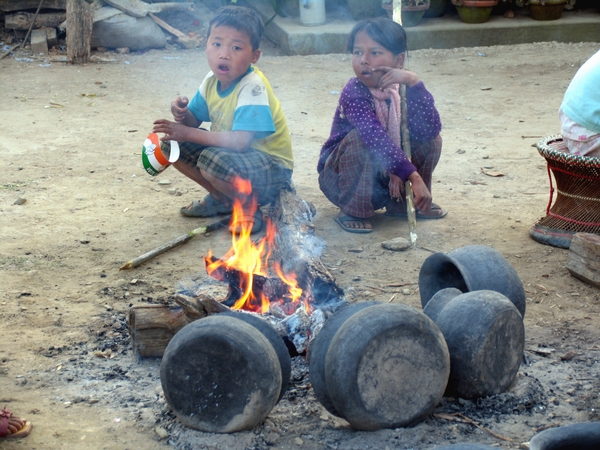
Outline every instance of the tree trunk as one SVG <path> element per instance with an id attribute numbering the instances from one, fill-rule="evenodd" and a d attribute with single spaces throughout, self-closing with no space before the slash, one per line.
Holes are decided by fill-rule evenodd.
<path id="1" fill-rule="evenodd" d="M 69 63 L 78 65 L 88 63 L 91 51 L 91 39 L 93 24 L 93 8 L 84 0 L 67 0 L 67 23 L 66 30 L 67 58 Z"/>

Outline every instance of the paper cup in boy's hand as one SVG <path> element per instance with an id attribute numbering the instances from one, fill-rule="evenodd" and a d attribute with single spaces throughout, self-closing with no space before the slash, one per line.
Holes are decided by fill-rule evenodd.
<path id="1" fill-rule="evenodd" d="M 142 161 L 144 169 L 151 175 L 157 175 L 170 165 L 178 160 L 180 153 L 178 142 L 171 140 L 170 143 L 170 153 L 168 158 L 162 153 L 159 139 L 157 133 L 151 133 L 144 142 L 142 152 Z"/>

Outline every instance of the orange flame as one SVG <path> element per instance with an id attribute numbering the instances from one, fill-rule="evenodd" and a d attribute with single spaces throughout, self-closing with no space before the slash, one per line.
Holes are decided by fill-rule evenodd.
<path id="1" fill-rule="evenodd" d="M 274 246 L 276 234 L 276 227 L 270 220 L 266 220 L 266 235 L 254 243 L 251 238 L 252 228 L 252 221 L 248 219 L 254 215 L 258 209 L 256 197 L 251 195 L 252 191 L 251 182 L 237 177 L 234 181 L 236 188 L 241 195 L 234 200 L 231 223 L 232 235 L 232 246 L 221 259 L 213 259 L 211 250 L 205 260 L 207 273 L 217 279 L 221 279 L 217 274 L 226 269 L 236 271 L 239 275 L 239 287 L 241 294 L 231 309 L 245 309 L 263 314 L 269 311 L 272 303 L 282 304 L 291 300 L 294 310 L 301 304 L 303 291 L 298 285 L 295 273 L 284 274 L 279 264 L 274 263 L 273 267 L 276 273 L 287 288 L 287 293 L 281 298 L 268 298 L 261 289 L 256 289 L 256 282 L 258 277 L 268 278 L 269 262 Z M 308 312 L 312 311 L 308 302 L 304 301 Z"/>

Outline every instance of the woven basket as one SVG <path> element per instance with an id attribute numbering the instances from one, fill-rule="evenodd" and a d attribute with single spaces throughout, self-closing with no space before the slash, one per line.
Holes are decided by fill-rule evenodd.
<path id="1" fill-rule="evenodd" d="M 531 227 L 530 233 L 533 238 L 542 243 L 564 248 L 569 248 L 573 234 L 580 232 L 600 234 L 600 158 L 574 155 L 569 153 L 561 135 L 553 135 L 540 140 L 537 144 L 538 151 L 547 160 L 547 167 L 550 184 L 550 197 L 546 210 L 547 215 Z M 553 177 L 556 185 L 553 184 Z"/>

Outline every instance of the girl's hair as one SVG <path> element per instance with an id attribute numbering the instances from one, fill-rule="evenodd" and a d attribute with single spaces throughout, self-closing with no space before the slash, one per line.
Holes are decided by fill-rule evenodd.
<path id="1" fill-rule="evenodd" d="M 363 20 L 357 23 L 352 30 L 349 36 L 347 47 L 349 53 L 353 52 L 355 38 L 358 33 L 363 31 L 375 41 L 386 49 L 397 55 L 406 51 L 406 33 L 403 27 L 399 24 L 388 18 L 380 17 L 376 18 Z"/>

